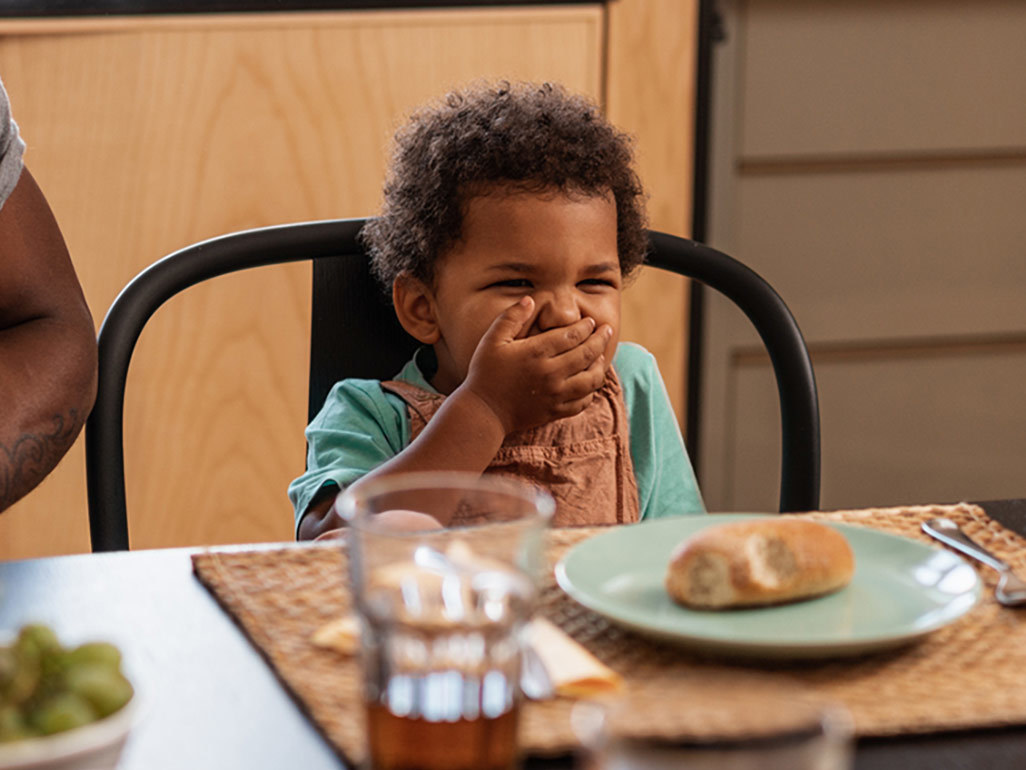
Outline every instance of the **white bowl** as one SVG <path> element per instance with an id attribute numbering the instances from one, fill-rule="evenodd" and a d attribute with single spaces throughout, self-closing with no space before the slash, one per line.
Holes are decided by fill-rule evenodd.
<path id="1" fill-rule="evenodd" d="M 122 708 L 110 715 L 95 722 L 48 736 L 31 738 L 8 743 L 0 743 L 0 770 L 112 770 L 116 767 L 128 735 L 139 714 L 137 693 Z"/>

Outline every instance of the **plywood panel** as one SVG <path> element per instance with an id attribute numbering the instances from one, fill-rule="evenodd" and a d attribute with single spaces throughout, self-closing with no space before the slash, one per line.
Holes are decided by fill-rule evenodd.
<path id="1" fill-rule="evenodd" d="M 1026 456 L 1026 418 L 1022 410 L 1022 384 L 1026 379 L 1026 347 L 1020 343 L 999 348 L 981 346 L 977 351 L 961 348 L 899 359 L 890 356 L 814 359 L 823 411 L 823 467 L 822 508 L 834 508 L 1021 497 Z M 779 453 L 778 432 L 771 395 L 772 376 L 767 366 L 736 366 L 732 376 L 736 419 L 730 431 L 732 450 L 727 506 L 735 510 L 775 510 L 773 494 Z"/>
<path id="2" fill-rule="evenodd" d="M 609 5 L 609 35 L 607 111 L 613 123 L 636 137 L 638 170 L 650 195 L 649 212 L 652 228 L 687 237 L 691 230 L 695 80 L 697 33 L 697 2 L 693 0 L 622 0 Z M 682 417 L 685 397 L 687 332 L 687 280 L 662 271 L 646 268 L 624 296 L 624 337 L 641 343 L 656 355 L 677 416 Z"/>
<path id="3" fill-rule="evenodd" d="M 602 35 L 600 7 L 452 12 L 315 14 L 135 19 L 7 23 L 0 27 L 0 67 L 28 146 L 26 159 L 49 198 L 65 234 L 97 323 L 122 285 L 155 258 L 192 242 L 231 230 L 314 218 L 367 215 L 377 209 L 389 138 L 405 113 L 423 101 L 473 78 L 552 79 L 599 98 Z M 133 547 L 289 539 L 293 528 L 285 486 L 303 467 L 309 309 L 309 268 L 301 265 L 223 277 L 168 302 L 144 332 L 129 376 L 126 421 L 128 499 Z M 42 487 L 0 519 L 0 558 L 87 550 L 82 453 L 78 445 Z"/>
<path id="4" fill-rule="evenodd" d="M 916 154 L 963 149 L 1026 148 L 1026 5 L 1018 0 L 929 0 L 748 0 L 740 98 L 744 106 L 741 151 L 744 158 L 904 152 Z"/>

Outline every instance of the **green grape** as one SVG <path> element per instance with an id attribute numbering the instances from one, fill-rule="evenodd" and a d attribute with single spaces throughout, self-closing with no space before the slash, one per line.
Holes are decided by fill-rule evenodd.
<path id="1" fill-rule="evenodd" d="M 22 653 L 33 652 L 40 655 L 60 650 L 62 649 L 53 630 L 47 626 L 40 624 L 30 624 L 22 627 L 15 644 L 17 650 Z"/>
<path id="2" fill-rule="evenodd" d="M 0 743 L 72 729 L 113 713 L 124 706 L 133 697 L 133 687 L 120 671 L 121 655 L 116 646 L 107 643 L 95 642 L 65 649 L 51 629 L 41 623 L 24 626 L 11 646 L 0 646 Z"/>
<path id="3" fill-rule="evenodd" d="M 73 693 L 65 692 L 54 696 L 45 701 L 29 715 L 28 721 L 42 733 L 47 735 L 67 730 L 93 722 L 97 717 L 96 713 L 87 700 Z"/>
<path id="4" fill-rule="evenodd" d="M 22 653 L 16 648 L 14 654 L 15 665 L 4 692 L 4 703 L 18 705 L 28 700 L 35 693 L 41 678 L 41 669 L 38 655 L 31 652 Z"/>
<path id="5" fill-rule="evenodd" d="M 79 664 L 102 664 L 119 671 L 121 660 L 121 654 L 117 647 L 112 644 L 101 642 L 93 642 L 83 644 L 67 652 L 66 660 L 69 666 L 75 666 Z"/>
<path id="6" fill-rule="evenodd" d="M 64 688 L 63 681 L 65 671 L 68 667 L 66 652 L 62 650 L 48 651 L 40 655 L 39 662 L 40 679 L 37 685 L 37 695 L 50 695 Z"/>
<path id="7" fill-rule="evenodd" d="M 108 665 L 95 663 L 89 664 L 82 663 L 69 668 L 65 674 L 65 680 L 68 691 L 84 698 L 101 717 L 109 715 L 124 706 L 133 695 L 132 685 L 116 669 L 112 669 Z"/>
<path id="8" fill-rule="evenodd" d="M 36 734 L 25 721 L 24 717 L 17 707 L 11 705 L 0 708 L 0 743 L 31 737 Z"/>
<path id="9" fill-rule="evenodd" d="M 6 692 L 13 678 L 17 668 L 17 659 L 14 652 L 11 648 L 4 646 L 0 646 L 0 699 L 0 703 L 6 703 Z"/>

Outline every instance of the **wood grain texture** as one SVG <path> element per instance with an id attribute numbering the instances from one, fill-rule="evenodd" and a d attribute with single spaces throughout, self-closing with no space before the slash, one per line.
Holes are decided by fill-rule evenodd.
<path id="1" fill-rule="evenodd" d="M 608 116 L 617 126 L 636 137 L 637 168 L 649 194 L 650 227 L 677 235 L 689 236 L 692 193 L 695 68 L 697 39 L 697 2 L 693 0 L 620 0 L 609 4 L 606 100 Z M 684 410 L 686 374 L 687 321 L 687 279 L 646 267 L 624 296 L 622 337 L 641 343 L 656 356 L 676 414 L 681 418 Z"/>
<path id="2" fill-rule="evenodd" d="M 568 8 L 446 12 L 305 14 L 171 18 L 95 19 L 76 25 L 64 20 L 0 26 L 0 68 L 28 148 L 26 158 L 62 225 L 97 325 L 122 286 L 150 262 L 183 245 L 233 230 L 308 219 L 368 215 L 377 209 L 390 136 L 409 109 L 472 78 L 551 79 L 600 98 L 603 13 L 599 5 Z M 142 336 L 128 377 L 125 423 L 129 514 L 132 547 L 291 539 L 293 514 L 284 490 L 303 467 L 309 332 L 309 266 L 292 264 L 218 278 L 174 298 L 154 316 Z M 88 550 L 83 455 L 80 442 L 43 486 L 0 518 L 0 559 Z"/>

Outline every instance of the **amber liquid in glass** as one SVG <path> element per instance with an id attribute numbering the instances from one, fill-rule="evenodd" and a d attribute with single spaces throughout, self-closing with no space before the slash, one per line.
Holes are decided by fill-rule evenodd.
<path id="1" fill-rule="evenodd" d="M 371 770 L 512 770 L 517 767 L 516 735 L 518 720 L 518 706 L 496 717 L 464 718 L 451 722 L 396 716 L 381 704 L 370 704 L 367 708 L 367 722 Z"/>
<path id="2" fill-rule="evenodd" d="M 500 562 L 489 569 L 461 567 L 450 561 L 452 550 L 432 553 L 422 546 L 414 555 L 426 563 L 442 565 L 434 572 L 424 568 L 396 589 L 386 585 L 365 592 L 362 657 L 370 766 L 373 770 L 511 770 L 517 767 L 517 729 L 520 698 L 521 630 L 535 594 L 529 579 Z"/>

